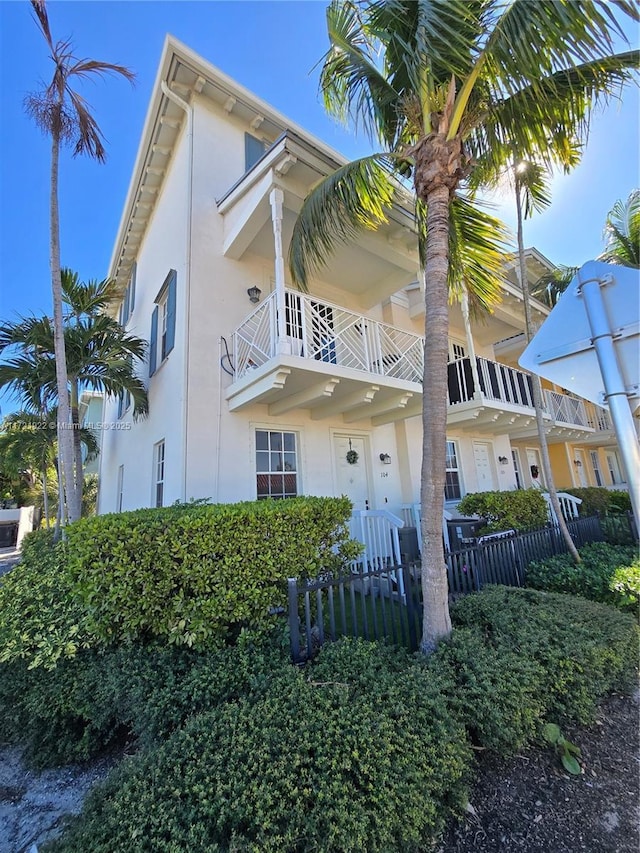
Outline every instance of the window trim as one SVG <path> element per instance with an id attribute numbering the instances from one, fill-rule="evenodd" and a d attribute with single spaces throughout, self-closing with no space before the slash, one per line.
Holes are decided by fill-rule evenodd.
<path id="1" fill-rule="evenodd" d="M 153 449 L 152 501 L 153 507 L 160 508 L 164 506 L 164 490 L 166 470 L 166 446 L 164 438 L 154 444 Z M 160 494 L 160 503 L 158 503 L 158 497 Z M 163 453 L 160 459 L 160 452 Z"/>
<path id="2" fill-rule="evenodd" d="M 445 474 L 445 503 L 453 503 L 461 500 L 465 493 L 464 489 L 461 464 L 460 463 L 460 456 L 459 443 L 457 439 L 452 439 L 446 438 Z M 457 487 L 460 495 L 456 497 L 447 497 L 447 491 L 448 485 L 446 481 L 447 475 L 455 471 L 457 478 Z M 449 443 L 454 446 L 454 455 L 456 462 L 456 468 L 447 466 L 448 448 Z"/>
<path id="3" fill-rule="evenodd" d="M 254 453 L 253 457 L 254 473 L 254 484 L 256 500 L 275 499 L 287 499 L 293 497 L 298 497 L 303 494 L 301 480 L 301 438 L 300 431 L 283 425 L 265 424 L 251 424 L 252 429 Z M 270 494 L 258 494 L 258 479 L 260 475 L 268 477 L 283 476 L 282 494 L 272 494 L 271 489 L 271 481 L 269 481 Z M 282 449 L 278 451 L 271 451 L 271 438 L 268 439 L 268 450 L 258 450 L 258 433 L 277 434 L 282 435 Z M 286 493 L 284 485 L 284 479 L 286 472 L 295 476 L 295 494 Z M 283 470 L 271 470 L 271 459 L 272 453 L 280 453 L 283 458 Z M 295 469 L 289 471 L 285 471 L 284 453 L 295 453 Z M 258 452 L 265 453 L 269 460 L 269 470 L 258 469 Z M 284 435 L 292 435 L 294 439 L 294 451 L 288 451 L 284 449 Z"/>
<path id="4" fill-rule="evenodd" d="M 177 287 L 177 273 L 175 269 L 171 269 L 168 274 L 154 301 L 154 307 L 151 319 L 151 329 L 149 347 L 149 377 L 153 376 L 166 361 L 175 346 Z"/>

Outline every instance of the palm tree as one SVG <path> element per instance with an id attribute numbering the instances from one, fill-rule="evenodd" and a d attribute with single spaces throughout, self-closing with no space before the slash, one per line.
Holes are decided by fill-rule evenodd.
<path id="1" fill-rule="evenodd" d="M 77 490 L 77 480 L 74 476 L 74 458 L 70 406 L 66 368 L 62 297 L 58 195 L 59 160 L 61 144 L 73 144 L 74 155 L 85 154 L 103 163 L 106 155 L 100 129 L 85 100 L 73 86 L 75 82 L 115 73 L 133 81 L 133 73 L 123 66 L 86 59 L 80 59 L 74 54 L 70 40 L 53 41 L 44 0 L 30 0 L 39 27 L 46 42 L 54 67 L 53 79 L 44 90 L 29 95 L 25 100 L 26 110 L 36 123 L 51 139 L 50 200 L 50 260 L 53 301 L 53 326 L 55 351 L 57 393 L 60 421 L 58 437 L 67 507 L 70 521 L 80 517 L 81 509 L 81 496 Z"/>
<path id="2" fill-rule="evenodd" d="M 362 2 L 334 0 L 326 12 L 330 45 L 321 71 L 321 88 L 327 110 L 343 120 L 353 119 L 383 151 L 346 165 L 313 188 L 302 209 L 292 237 L 290 263 L 292 279 L 305 288 L 311 271 L 320 267 L 337 242 L 348 240 L 363 227 L 375 227 L 384 220 L 402 179 L 412 177 L 425 284 L 425 333 L 423 411 L 422 509 L 424 624 L 421 648 L 426 654 L 450 631 L 441 522 L 444 500 L 446 417 L 446 369 L 452 214 L 461 184 L 467 179 L 471 188 L 502 169 L 516 150 L 521 158 L 537 160 L 544 166 L 561 160 L 564 141 L 586 135 L 592 105 L 598 97 L 605 98 L 629 77 L 629 68 L 638 65 L 638 52 L 613 55 L 615 35 L 623 35 L 608 5 L 600 0 L 511 0 L 377 0 Z M 624 13 L 638 17 L 634 4 L 621 0 L 616 4 Z"/>
<path id="3" fill-rule="evenodd" d="M 608 214 L 604 231 L 606 246 L 599 259 L 606 262 L 640 269 L 640 189 L 634 189 L 625 202 L 618 200 Z"/>
<path id="4" fill-rule="evenodd" d="M 73 443 L 76 493 L 82 498 L 83 480 L 82 442 L 78 408 L 81 391 L 88 389 L 114 396 L 127 395 L 131 399 L 133 417 L 144 417 L 149 409 L 144 383 L 135 373 L 134 364 L 145 357 L 146 341 L 127 333 L 117 321 L 104 312 L 117 296 L 117 290 L 112 280 L 81 282 L 76 274 L 64 268 L 61 274 L 63 300 L 68 307 L 64 320 L 65 355 L 71 406 L 72 429 L 64 430 L 71 433 Z M 53 325 L 49 317 L 30 317 L 17 322 L 0 322 L 0 356 L 8 350 L 10 354 L 0 365 L 0 387 L 16 392 L 29 412 L 41 415 L 57 401 L 56 364 Z"/>

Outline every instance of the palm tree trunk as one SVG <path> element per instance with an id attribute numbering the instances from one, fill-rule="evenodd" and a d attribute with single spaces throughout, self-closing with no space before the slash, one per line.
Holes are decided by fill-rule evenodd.
<path id="1" fill-rule="evenodd" d="M 52 135 L 50 190 L 50 261 L 52 281 L 54 341 L 58 403 L 58 421 L 57 430 L 59 455 L 61 460 L 62 478 L 62 490 L 66 497 L 67 510 L 71 521 L 76 519 L 77 500 L 75 496 L 73 462 L 73 438 L 70 426 L 71 422 L 62 308 L 62 295 L 59 224 L 58 185 L 60 140 L 60 128 L 54 128 Z M 64 501 L 61 507 L 61 522 L 64 522 Z"/>
<path id="2" fill-rule="evenodd" d="M 543 403 L 540 379 L 537 375 L 532 375 L 533 398 L 543 473 L 552 506 L 556 516 L 558 525 L 568 550 L 575 562 L 580 563 L 581 559 L 566 524 L 559 502 L 552 472 L 543 415 Z M 525 331 L 527 344 L 531 341 L 532 335 L 531 309 L 525 262 L 523 231 L 523 222 L 520 185 L 517 171 L 514 167 L 516 199 L 518 255 L 518 266 L 520 285 L 522 290 L 525 319 Z"/>
<path id="3" fill-rule="evenodd" d="M 423 633 L 419 650 L 426 655 L 434 650 L 439 640 L 451 634 L 451 625 L 448 603 L 448 585 L 442 532 L 445 486 L 447 400 L 448 277 L 449 221 L 449 189 L 442 184 L 429 192 L 427 203 L 427 237 L 425 271 L 425 332 L 423 398 L 423 453 L 421 479 L 422 583 L 423 599 Z"/>
<path id="4" fill-rule="evenodd" d="M 72 436 L 73 440 L 75 477 L 74 480 L 74 499 L 79 503 L 76 508 L 77 514 L 77 518 L 81 517 L 82 505 L 83 483 L 83 466 L 81 436 L 79 418 L 79 396 L 78 383 L 76 377 L 70 377 L 71 401 L 71 414 L 73 426 Z"/>

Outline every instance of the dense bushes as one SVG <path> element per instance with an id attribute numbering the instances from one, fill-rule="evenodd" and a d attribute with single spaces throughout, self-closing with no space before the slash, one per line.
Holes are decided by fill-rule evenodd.
<path id="1" fill-rule="evenodd" d="M 451 715 L 437 679 L 424 667 L 412 665 L 409 655 L 367 643 L 346 641 L 323 650 L 316 665 L 303 671 L 288 666 L 279 681 L 261 694 L 250 695 L 194 716 L 158 750 L 133 760 L 92 799 L 83 818 L 54 849 L 87 853 L 141 850 L 255 851 L 263 853 L 292 851 L 424 851 L 429 838 L 442 827 L 451 806 L 462 802 L 471 756 L 462 725 Z"/>
<path id="2" fill-rule="evenodd" d="M 628 546 L 616 546 L 603 543 L 596 543 L 582 547 L 580 553 L 583 562 L 576 565 L 568 554 L 561 554 L 530 565 L 527 571 L 527 584 L 532 588 L 579 595 L 589 599 L 622 607 L 638 608 L 640 597 L 640 559 L 636 548 Z"/>
<path id="3" fill-rule="evenodd" d="M 83 519 L 67 529 L 67 543 L 54 545 L 48 531 L 39 531 L 26 537 L 20 564 L 0 580 L 0 663 L 23 659 L 31 666 L 54 666 L 60 659 L 73 657 L 80 648 L 101 648 L 113 642 L 162 637 L 164 641 L 201 648 L 220 645 L 237 635 L 242 627 L 269 623 L 271 608 L 286 603 L 286 578 L 336 570 L 356 554 L 345 525 L 352 507 L 346 498 L 301 498 L 296 500 L 225 505 L 186 505 Z"/>
<path id="4" fill-rule="evenodd" d="M 15 660 L 25 660 L 28 666 L 54 666 L 61 658 L 74 656 L 79 648 L 87 647 L 93 640 L 88 624 L 88 615 L 73 593 L 71 581 L 66 571 L 66 551 L 62 542 L 54 546 L 52 531 L 41 530 L 29 534 L 23 541 L 21 562 L 0 580 L 0 664 Z"/>
<path id="5" fill-rule="evenodd" d="M 620 490 L 609 490 L 603 487 L 569 487 L 564 490 L 582 500 L 579 510 L 580 516 L 585 516 L 615 514 L 631 511 L 630 493 Z"/>
<path id="6" fill-rule="evenodd" d="M 197 648 L 223 641 L 234 626 L 264 622 L 271 608 L 286 603 L 286 579 L 292 576 L 311 576 L 337 569 L 354 554 L 345 524 L 352 510 L 348 498 L 302 498 L 289 500 L 231 504 L 181 506 L 158 510 L 147 510 L 83 519 L 68 529 L 68 564 L 74 587 L 91 615 L 92 629 L 105 642 L 149 635 Z"/>
<path id="7" fill-rule="evenodd" d="M 485 532 L 502 531 L 512 529 L 518 531 L 531 529 L 545 526 L 548 521 L 548 512 L 546 502 L 539 490 L 534 489 L 505 492 L 484 492 L 467 494 L 458 504 L 458 511 L 466 515 L 477 515 L 486 520 Z"/>
<path id="8" fill-rule="evenodd" d="M 530 687 L 544 703 L 544 713 L 548 720 L 556 721 L 568 718 L 586 724 L 593 719 L 598 698 L 626 683 L 637 665 L 637 648 L 638 636 L 634 618 L 629 614 L 617 613 L 609 607 L 583 599 L 532 590 L 516 590 L 505 587 L 494 587 L 461 599 L 451 611 L 455 625 L 479 631 L 488 646 L 497 650 L 501 656 L 507 651 L 514 652 L 521 661 L 526 660 L 540 667 L 538 678 L 532 671 Z"/>

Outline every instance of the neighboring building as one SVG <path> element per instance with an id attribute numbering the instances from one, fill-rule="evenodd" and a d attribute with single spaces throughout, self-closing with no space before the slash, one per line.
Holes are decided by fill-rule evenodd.
<path id="1" fill-rule="evenodd" d="M 79 403 L 79 421 L 82 426 L 90 429 L 96 437 L 100 446 L 102 441 L 102 430 L 101 426 L 104 401 L 104 395 L 99 392 L 86 390 L 81 392 Z M 98 474 L 99 470 L 100 460 L 99 455 L 84 464 L 84 474 Z"/>
<path id="2" fill-rule="evenodd" d="M 128 401 L 106 400 L 103 421 L 113 423 L 101 440 L 99 512 L 110 512 L 201 498 L 227 502 L 273 496 L 347 494 L 357 507 L 398 509 L 420 496 L 423 296 L 416 280 L 419 263 L 410 202 L 393 208 L 388 224 L 342 248 L 304 294 L 290 288 L 286 260 L 293 224 L 309 187 L 344 161 L 340 156 L 172 38 L 166 42 L 111 263 L 110 274 L 122 284 L 124 299 L 119 313 L 128 330 L 150 340 L 147 373 L 150 416 L 134 423 Z M 524 345 L 522 299 L 514 281 L 505 281 L 503 301 L 485 321 L 470 326 L 464 307 L 451 306 L 447 499 L 452 507 L 465 492 L 531 486 L 531 468 L 539 459 L 529 379 L 514 366 Z M 607 413 L 558 389 L 547 388 L 549 437 L 559 487 L 599 481 L 608 486 L 619 474 Z M 551 265 L 533 249 L 527 259 L 532 279 Z M 542 322 L 548 309 L 535 302 L 534 322 Z"/>

